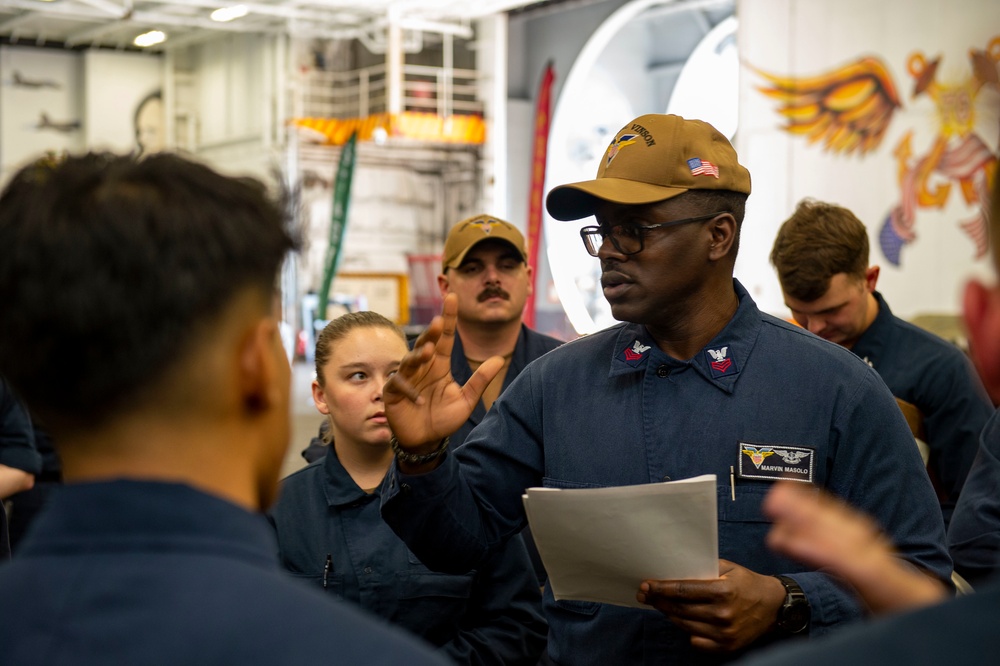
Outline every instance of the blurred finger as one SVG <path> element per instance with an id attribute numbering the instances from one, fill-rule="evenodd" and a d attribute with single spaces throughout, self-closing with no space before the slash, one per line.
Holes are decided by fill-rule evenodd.
<path id="1" fill-rule="evenodd" d="M 418 345 L 402 358 L 396 372 L 384 386 L 384 392 L 390 397 L 394 392 L 399 392 L 404 385 L 414 390 L 418 390 L 419 385 L 427 373 L 430 361 L 433 355 L 433 344 L 426 341 L 423 345 Z"/>
<path id="2" fill-rule="evenodd" d="M 714 581 L 696 580 L 646 580 L 641 585 L 639 590 L 647 596 L 661 599 L 669 603 L 676 602 L 689 604 L 694 602 L 711 603 L 718 599 L 717 585 Z"/>
<path id="3" fill-rule="evenodd" d="M 763 513 L 773 520 L 808 520 L 810 516 L 814 514 L 820 498 L 815 487 L 789 481 L 779 481 L 773 485 L 765 498 L 763 505 Z"/>
<path id="4" fill-rule="evenodd" d="M 441 335 L 443 328 L 443 319 L 440 315 L 434 317 L 426 328 L 420 334 L 415 341 L 413 347 L 414 351 L 429 343 L 436 345 Z"/>

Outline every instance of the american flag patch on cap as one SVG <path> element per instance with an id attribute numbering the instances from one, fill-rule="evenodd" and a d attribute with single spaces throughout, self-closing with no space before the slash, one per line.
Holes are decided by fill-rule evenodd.
<path id="1" fill-rule="evenodd" d="M 713 176 L 718 179 L 719 177 L 719 171 L 717 166 L 708 161 L 697 158 L 691 158 L 686 161 L 689 167 L 692 175 L 696 175 Z"/>

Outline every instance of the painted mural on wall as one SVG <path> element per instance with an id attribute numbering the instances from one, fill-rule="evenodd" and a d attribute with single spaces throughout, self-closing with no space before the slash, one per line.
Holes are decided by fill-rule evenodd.
<path id="1" fill-rule="evenodd" d="M 940 73 L 941 56 L 929 58 L 919 50 L 910 53 L 905 65 L 912 80 L 911 101 L 926 95 L 935 104 L 934 138 L 929 145 L 914 145 L 914 130 L 905 131 L 893 149 L 898 185 L 898 198 L 881 223 L 878 236 L 882 253 L 891 264 L 901 266 L 904 246 L 916 241 L 920 209 L 943 209 L 954 191 L 961 197 L 970 216 L 959 223 L 959 228 L 973 240 L 977 260 L 987 252 L 987 193 L 996 174 L 1000 146 L 991 146 L 976 132 L 976 114 L 984 112 L 979 95 L 985 85 L 1000 90 L 1000 34 L 991 38 L 985 48 L 969 48 L 969 68 L 963 78 L 948 80 Z M 863 158 L 881 144 L 897 110 L 905 106 L 888 67 L 879 56 L 864 56 L 851 63 L 807 77 L 782 76 L 751 67 L 766 83 L 756 90 L 777 102 L 777 112 L 785 118 L 784 130 L 830 152 Z"/>
<path id="2" fill-rule="evenodd" d="M 14 69 L 7 84 L 13 88 L 18 89 L 28 95 L 36 91 L 50 90 L 55 91 L 63 91 L 64 85 L 54 79 L 48 78 L 34 78 L 23 74 L 20 70 Z M 38 121 L 28 127 L 36 131 L 51 131 L 63 134 L 67 134 L 78 131 L 82 124 L 79 119 L 65 120 L 56 120 L 51 117 L 49 112 L 44 107 L 38 113 Z"/>
<path id="3" fill-rule="evenodd" d="M 136 150 L 139 154 L 146 154 L 161 151 L 165 148 L 165 123 L 162 99 L 162 91 L 157 89 L 143 97 L 136 106 L 133 118 L 133 127 Z"/>
<path id="4" fill-rule="evenodd" d="M 25 163 L 46 154 L 60 154 L 66 151 L 76 151 L 82 149 L 85 131 L 78 92 L 79 55 L 58 51 L 0 45 L 0 183 Z"/>

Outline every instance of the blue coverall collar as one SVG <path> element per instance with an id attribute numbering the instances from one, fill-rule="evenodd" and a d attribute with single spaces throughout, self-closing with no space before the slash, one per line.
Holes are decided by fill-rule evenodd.
<path id="1" fill-rule="evenodd" d="M 333 507 L 351 504 L 373 497 L 380 498 L 381 484 L 370 494 L 361 489 L 340 462 L 332 443 L 331 447 L 324 459 L 323 490 L 329 506 Z"/>
<path id="2" fill-rule="evenodd" d="M 665 365 L 671 373 L 690 366 L 709 382 L 727 393 L 733 393 L 744 362 L 748 359 L 755 344 L 761 327 L 760 311 L 744 287 L 734 278 L 734 288 L 739 300 L 738 309 L 726 326 L 695 356 L 685 361 L 674 359 L 660 350 L 644 326 L 639 324 L 621 324 L 611 358 L 609 373 L 611 377 L 647 370 L 647 366 L 655 371 Z"/>

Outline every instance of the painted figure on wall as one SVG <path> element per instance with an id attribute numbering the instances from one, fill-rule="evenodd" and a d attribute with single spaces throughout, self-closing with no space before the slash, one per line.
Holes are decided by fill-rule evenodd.
<path id="1" fill-rule="evenodd" d="M 156 90 L 142 99 L 137 106 L 134 117 L 134 130 L 137 149 L 139 154 L 147 154 L 165 149 L 165 132 L 164 111 L 162 101 L 162 94 L 160 90 Z"/>
<path id="2" fill-rule="evenodd" d="M 879 243 L 888 262 L 900 266 L 902 248 L 915 240 L 917 214 L 921 208 L 943 208 L 949 199 L 953 185 L 957 185 L 966 206 L 975 212 L 959 226 L 974 241 L 977 260 L 987 253 L 986 196 L 997 169 L 998 147 L 991 148 L 976 131 L 977 100 L 984 85 L 1000 89 L 1000 34 L 990 40 L 985 50 L 969 49 L 972 74 L 959 82 L 945 82 L 937 75 L 941 57 L 928 60 L 922 52 L 913 52 L 907 60 L 907 70 L 914 81 L 912 99 L 927 95 L 936 105 L 938 126 L 933 144 L 924 152 L 914 154 L 912 129 L 903 134 L 894 149 L 900 196 L 887 214 L 879 231 Z M 783 77 L 752 68 L 768 82 L 757 89 L 779 103 L 777 111 L 787 119 L 783 129 L 791 134 L 805 137 L 810 144 L 822 142 L 825 149 L 834 153 L 865 155 L 879 146 L 896 110 L 903 106 L 887 66 L 878 57 L 864 57 L 852 63 L 812 77 Z"/>

